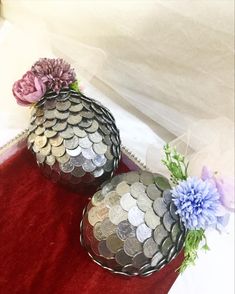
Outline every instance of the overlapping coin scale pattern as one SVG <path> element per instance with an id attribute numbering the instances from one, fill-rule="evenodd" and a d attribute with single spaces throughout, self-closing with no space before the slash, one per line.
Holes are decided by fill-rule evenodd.
<path id="1" fill-rule="evenodd" d="M 127 275 L 141 275 L 146 276 L 160 269 L 174 258 L 181 251 L 185 237 L 185 230 L 176 213 L 176 207 L 172 201 L 169 182 L 166 178 L 158 174 L 154 174 L 144 171 L 132 172 L 116 176 L 110 181 L 104 184 L 100 190 L 94 194 L 84 213 L 83 219 L 81 223 L 81 243 L 87 249 L 89 254 L 95 262 L 107 269 L 116 273 Z"/>
<path id="2" fill-rule="evenodd" d="M 89 98 L 78 92 L 68 89 L 64 89 L 58 94 L 52 91 L 47 92 L 42 100 L 41 100 L 33 107 L 28 136 L 28 147 L 36 154 L 36 158 L 39 165 L 44 167 L 44 171 L 56 181 L 61 179 L 66 182 L 77 184 L 81 182 L 88 183 L 94 183 L 97 179 L 102 180 L 111 175 L 118 165 L 121 156 L 119 132 L 115 124 L 115 120 L 109 110 L 94 100 Z"/>

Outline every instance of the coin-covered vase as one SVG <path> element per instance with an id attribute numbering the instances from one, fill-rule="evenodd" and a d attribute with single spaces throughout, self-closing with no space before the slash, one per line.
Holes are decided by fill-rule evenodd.
<path id="1" fill-rule="evenodd" d="M 47 91 L 43 98 L 33 106 L 27 139 L 28 147 L 35 155 L 39 166 L 42 167 L 44 172 L 55 181 L 59 181 L 76 185 L 82 183 L 91 185 L 92 184 L 96 185 L 111 176 L 118 165 L 121 156 L 119 132 L 117 128 L 113 117 L 109 110 L 98 102 L 85 96 L 81 93 L 68 88 L 64 88 L 58 93 L 51 90 Z"/>
<path id="2" fill-rule="evenodd" d="M 81 224 L 81 234 L 80 239 L 82 244 L 86 249 L 93 260 L 103 267 L 115 273 L 131 276 L 137 275 L 146 276 L 162 268 L 178 255 L 182 248 L 185 238 L 186 233 L 184 227 L 176 213 L 176 208 L 172 200 L 170 186 L 168 180 L 161 175 L 143 171 L 138 172 L 130 172 L 116 176 L 112 179 L 103 185 L 102 189 L 95 193 L 85 210 Z"/>

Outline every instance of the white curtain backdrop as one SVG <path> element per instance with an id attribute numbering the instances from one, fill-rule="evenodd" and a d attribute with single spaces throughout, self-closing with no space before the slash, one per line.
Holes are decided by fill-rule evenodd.
<path id="1" fill-rule="evenodd" d="M 13 82 L 17 79 L 40 57 L 60 56 L 64 58 L 74 66 L 87 94 L 91 95 L 107 105 L 114 113 L 125 144 L 144 160 L 147 153 L 147 166 L 153 170 L 160 170 L 160 148 L 164 142 L 173 140 L 173 144 L 180 146 L 191 160 L 191 173 L 199 175 L 201 167 L 204 163 L 227 177 L 234 177 L 234 16 L 234 1 L 218 0 L 115 1 L 29 0 L 1 0 L 0 36 L 0 133 L 5 131 L 15 133 L 28 125 L 29 110 L 16 105 L 12 96 L 11 89 Z M 179 278 L 170 293 L 201 293 L 214 294 L 223 292 L 229 294 L 234 292 L 233 280 L 234 274 L 233 259 L 233 234 L 222 237 L 211 233 L 212 252 L 202 256 L 198 265 Z M 231 231 L 233 227 L 232 220 L 230 226 Z M 223 276 L 225 270 L 227 277 Z"/>

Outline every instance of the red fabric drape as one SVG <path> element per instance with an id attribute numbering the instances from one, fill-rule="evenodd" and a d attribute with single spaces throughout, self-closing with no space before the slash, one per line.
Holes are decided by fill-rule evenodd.
<path id="1" fill-rule="evenodd" d="M 167 266 L 159 272 L 145 278 L 136 277 L 128 278 L 111 274 L 94 263 L 80 244 L 79 239 L 79 226 L 84 206 L 88 202 L 87 198 L 47 179 L 42 175 L 33 157 L 27 150 L 23 149 L 10 159 L 0 166 L 0 294 L 7 294 L 36 294 L 40 294 L 101 293 L 124 294 L 128 293 L 139 294 L 151 293 L 162 294 L 168 293 L 177 276 L 176 270 L 182 261 L 182 254 Z M 118 172 L 128 171 L 130 167 L 122 160 Z"/>

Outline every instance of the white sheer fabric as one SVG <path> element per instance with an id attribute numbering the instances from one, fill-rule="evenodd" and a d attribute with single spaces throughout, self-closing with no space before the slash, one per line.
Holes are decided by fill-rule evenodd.
<path id="1" fill-rule="evenodd" d="M 2 0 L 1 13 L 5 20 L 0 21 L 0 83 L 1 87 L 0 108 L 0 131 L 9 130 L 17 131 L 27 126 L 29 110 L 16 105 L 12 97 L 11 90 L 12 83 L 22 75 L 38 57 L 49 56 L 60 56 L 73 64 L 88 94 L 96 96 L 114 112 L 125 144 L 137 154 L 141 159 L 145 158 L 147 149 L 147 165 L 153 170 L 159 170 L 160 148 L 165 141 L 174 140 L 172 143 L 179 146 L 186 152 L 191 161 L 191 173 L 198 175 L 204 164 L 228 177 L 234 177 L 234 152 L 233 131 L 234 105 L 233 96 L 234 90 L 233 21 L 234 5 L 233 1 L 185 1 L 70 1 Z M 209 236 L 212 249 L 207 257 L 203 255 L 196 267 L 190 270 L 178 279 L 170 293 L 218 293 L 222 291 L 229 294 L 234 292 L 233 280 L 234 274 L 233 259 L 233 223 L 231 219 L 228 236 L 220 237 L 213 233 Z M 225 267 L 227 277 L 223 276 Z"/>

